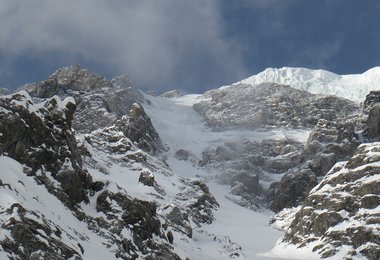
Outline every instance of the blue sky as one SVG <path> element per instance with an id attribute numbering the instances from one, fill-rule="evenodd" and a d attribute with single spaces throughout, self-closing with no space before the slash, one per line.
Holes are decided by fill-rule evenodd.
<path id="1" fill-rule="evenodd" d="M 380 65 L 380 1 L 372 0 L 193 0 L 186 1 L 176 0 L 144 1 L 102 0 L 29 0 L 0 0 L 0 86 L 14 89 L 22 84 L 45 79 L 58 68 L 78 63 L 109 78 L 126 73 L 137 88 L 159 92 L 175 88 L 190 92 L 198 92 L 232 83 L 271 67 L 293 66 L 328 70 L 341 74 L 361 73 L 372 67 Z"/>

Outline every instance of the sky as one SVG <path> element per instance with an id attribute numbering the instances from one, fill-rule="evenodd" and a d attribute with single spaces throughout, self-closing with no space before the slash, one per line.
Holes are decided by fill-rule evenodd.
<path id="1" fill-rule="evenodd" d="M 109 78 L 125 73 L 136 87 L 145 90 L 153 90 L 157 93 L 172 89 L 179 89 L 188 93 L 201 93 L 209 89 L 227 85 L 258 73 L 266 68 L 286 66 L 328 70 L 340 74 L 350 74 L 361 73 L 380 64 L 380 1 L 376 0 L 158 0 L 11 0 L 0 0 L 0 87 L 15 89 L 23 84 L 44 80 L 58 68 L 78 63 L 88 69 Z"/>

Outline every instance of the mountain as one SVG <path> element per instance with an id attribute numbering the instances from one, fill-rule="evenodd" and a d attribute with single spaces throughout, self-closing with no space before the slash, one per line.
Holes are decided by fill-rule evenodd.
<path id="1" fill-rule="evenodd" d="M 295 89 L 304 90 L 314 94 L 318 94 L 333 95 L 357 102 L 362 102 L 370 91 L 376 90 L 380 90 L 380 67 L 374 67 L 361 74 L 341 75 L 335 74 L 331 72 L 323 70 L 314 70 L 303 68 L 284 67 L 282 68 L 269 68 L 258 74 L 250 77 L 232 85 L 232 86 L 241 84 L 256 85 L 269 82 L 275 83 L 283 85 L 288 85 Z"/>
<path id="2" fill-rule="evenodd" d="M 47 80 L 23 86 L 16 93 L 0 96 L 0 228 L 0 258 L 25 259 L 247 259 L 310 258 L 331 257 L 336 260 L 344 257 L 378 259 L 380 250 L 378 212 L 379 203 L 377 155 L 380 137 L 380 93 L 373 91 L 363 98 L 361 107 L 356 101 L 330 95 L 327 87 L 319 94 L 309 93 L 321 83 L 333 87 L 332 78 L 348 78 L 325 72 L 287 68 L 288 74 L 298 86 L 263 81 L 253 84 L 243 81 L 198 95 L 181 95 L 175 91 L 156 97 L 140 92 L 123 76 L 107 79 L 77 65 L 56 70 Z M 371 72 L 362 74 L 360 81 L 362 91 L 367 91 L 364 78 L 372 86 L 376 86 L 376 67 Z M 307 73 L 315 78 L 319 75 L 317 85 L 305 78 Z M 350 93 L 358 98 L 359 89 Z"/>

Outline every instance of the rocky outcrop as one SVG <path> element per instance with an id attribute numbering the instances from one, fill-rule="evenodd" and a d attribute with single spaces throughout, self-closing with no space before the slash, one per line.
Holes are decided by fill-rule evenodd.
<path id="1" fill-rule="evenodd" d="M 179 97 L 183 95 L 184 94 L 180 93 L 182 92 L 176 89 L 172 90 L 171 90 L 164 93 L 160 95 L 161 97 L 172 98 Z"/>
<path id="2" fill-rule="evenodd" d="M 56 96 L 38 104 L 34 103 L 29 95 L 24 90 L 9 96 L 4 96 L 0 98 L 0 153 L 8 156 L 28 166 L 29 168 L 29 175 L 33 175 L 38 181 L 46 186 L 50 191 L 54 193 L 67 205 L 71 207 L 80 202 L 84 201 L 88 201 L 88 194 L 92 189 L 92 180 L 89 174 L 82 166 L 82 161 L 79 149 L 74 135 L 71 128 L 71 124 L 76 106 L 74 100 L 69 98 L 62 101 Z M 56 188 L 47 175 L 48 171 L 54 179 L 59 182 L 60 187 Z"/>
<path id="3" fill-rule="evenodd" d="M 304 164 L 301 155 L 303 148 L 303 144 L 289 138 L 275 140 L 273 139 L 265 139 L 261 141 L 252 141 L 246 140 L 235 142 L 227 142 L 214 148 L 205 150 L 202 155 L 202 159 L 198 163 L 198 165 L 216 172 L 217 179 L 222 183 L 231 186 L 229 199 L 242 206 L 255 210 L 271 203 L 274 195 L 281 186 L 285 187 L 289 184 L 274 185 L 270 186 L 271 183 L 280 178 L 284 174 L 288 172 L 293 176 L 297 173 L 296 169 Z M 302 186 L 302 188 L 307 188 L 311 186 Z M 280 192 L 282 197 L 284 192 Z"/>
<path id="4" fill-rule="evenodd" d="M 117 77 L 112 80 L 109 80 L 97 74 L 84 69 L 79 65 L 76 65 L 59 69 L 46 80 L 36 83 L 23 86 L 22 89 L 26 90 L 33 98 L 49 98 L 57 94 L 60 98 L 68 97 L 72 97 L 76 100 L 77 108 L 73 122 L 73 128 L 80 132 L 88 133 L 100 127 L 110 126 L 118 119 L 127 114 L 131 108 L 133 103 L 138 102 L 143 102 L 143 98 L 140 92 L 133 88 L 127 78 L 124 76 Z"/>
<path id="5" fill-rule="evenodd" d="M 295 244 L 300 247 L 309 246 L 324 258 L 333 256 L 337 254 L 348 258 L 361 256 L 370 259 L 380 259 L 380 246 L 379 225 L 380 221 L 379 210 L 380 178 L 379 174 L 380 148 L 380 143 L 362 144 L 357 150 L 355 154 L 349 161 L 337 164 L 309 194 L 302 206 L 295 213 L 290 226 L 282 242 Z"/>
<path id="6" fill-rule="evenodd" d="M 368 128 L 367 130 L 367 134 L 366 134 L 369 141 L 380 141 L 380 104 L 375 104 L 377 105 L 372 106 L 369 110 L 368 118 L 366 123 L 367 123 Z"/>
<path id="7" fill-rule="evenodd" d="M 148 152 L 152 153 L 158 151 L 163 148 L 158 134 L 153 125 L 150 119 L 144 110 L 142 106 L 137 103 L 133 103 L 131 109 L 128 114 L 127 118 L 124 117 L 125 120 L 118 121 L 117 125 L 120 127 L 125 134 L 132 142 L 136 142 L 138 147 Z"/>
<path id="8" fill-rule="evenodd" d="M 70 67 L 59 69 L 46 80 L 33 84 L 26 85 L 22 87 L 34 98 L 47 98 L 57 94 L 61 97 L 74 97 L 77 107 L 73 117 L 72 126 L 77 132 L 84 133 L 89 133 L 97 129 L 117 125 L 126 135 L 133 142 L 137 142 L 142 149 L 146 149 L 149 152 L 155 152 L 162 149 L 161 141 L 149 118 L 141 105 L 144 101 L 142 94 L 133 87 L 126 76 L 120 76 L 113 79 L 109 80 L 97 74 L 84 69 L 79 65 L 75 65 Z"/>
<path id="9" fill-rule="evenodd" d="M 277 182 L 272 183 L 267 196 L 268 201 L 270 201 L 270 209 L 274 211 L 274 212 L 278 212 L 285 208 L 290 208 L 298 205 L 302 203 L 304 199 L 308 194 L 311 189 L 318 183 L 315 175 L 308 167 L 304 167 L 300 169 L 293 169 L 293 171 L 288 173 L 284 175 L 280 182 L 276 183 Z"/>
<path id="10" fill-rule="evenodd" d="M 117 192 L 117 193 L 106 190 L 97 197 L 96 205 L 96 209 L 98 212 L 102 212 L 107 216 L 107 220 L 103 219 L 103 226 L 112 228 L 112 233 L 119 236 L 121 239 L 114 241 L 120 244 L 120 249 L 117 254 L 121 257 L 129 255 L 134 259 L 142 252 L 153 259 L 180 259 L 177 255 L 171 252 L 172 248 L 165 244 L 161 244 L 154 242 L 153 236 L 156 235 L 166 240 L 163 228 L 162 230 L 160 219 L 159 221 L 156 211 L 157 207 L 154 202 L 142 201 L 129 198 L 124 192 Z M 127 238 L 122 239 L 121 232 L 124 228 L 131 229 L 132 235 L 132 241 L 127 241 Z"/>
<path id="11" fill-rule="evenodd" d="M 380 91 L 370 91 L 370 92 L 366 97 L 363 104 L 365 110 L 379 103 L 380 103 Z"/>
<path id="12" fill-rule="evenodd" d="M 19 257 L 13 259 L 82 259 L 81 256 L 83 253 L 83 247 L 79 244 L 70 246 L 62 242 L 62 231 L 47 221 L 39 222 L 34 218 L 44 219 L 44 217 L 34 211 L 25 209 L 24 207 L 19 204 L 14 204 L 7 209 L 6 213 L 14 216 L 1 226 L 2 232 L 9 232 L 10 236 L 5 239 L 0 241 L 0 244 L 3 250 Z"/>
<path id="13" fill-rule="evenodd" d="M 319 119 L 323 119 L 333 121 L 339 118 L 345 117 L 359 111 L 359 107 L 354 102 L 333 96 L 326 96 L 314 95 L 307 92 L 294 89 L 288 86 L 271 83 L 265 83 L 253 86 L 251 85 L 240 84 L 225 88 L 209 91 L 204 94 L 208 99 L 194 105 L 194 109 L 200 113 L 211 128 L 218 131 L 229 129 L 251 129 L 281 127 L 292 128 L 297 128 L 312 127 L 316 125 Z"/>

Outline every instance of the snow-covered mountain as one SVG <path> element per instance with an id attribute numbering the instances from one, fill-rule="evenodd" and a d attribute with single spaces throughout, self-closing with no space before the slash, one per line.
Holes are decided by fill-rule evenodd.
<path id="1" fill-rule="evenodd" d="M 260 73 L 231 85 L 233 86 L 241 84 L 256 85 L 269 82 L 284 85 L 288 85 L 295 89 L 304 90 L 314 94 L 334 95 L 340 97 L 352 100 L 356 102 L 360 102 L 364 101 L 366 95 L 371 91 L 376 90 L 380 90 L 380 67 L 374 67 L 361 74 L 341 75 L 335 74 L 331 72 L 323 70 L 313 70 L 304 68 L 285 67 L 281 68 L 269 68 Z"/>
<path id="2" fill-rule="evenodd" d="M 0 97 L 0 259 L 267 259 L 290 258 L 310 259 L 324 257 L 339 259 L 344 257 L 378 259 L 380 250 L 378 213 L 380 192 L 377 188 L 380 176 L 376 170 L 378 157 L 378 143 L 371 143 L 380 140 L 380 93 L 373 92 L 367 98 L 363 110 L 356 102 L 370 86 L 376 86 L 378 67 L 360 76 L 339 76 L 327 72 L 287 68 L 272 71 L 272 75 L 283 71 L 294 85 L 287 82 L 269 82 L 261 76 L 262 81 L 247 80 L 198 95 L 185 95 L 175 92 L 159 97 L 144 94 L 135 89 L 124 75 L 110 80 L 76 65 L 60 69 L 44 81 L 23 86 L 17 93 Z M 339 78 L 347 80 L 349 87 L 360 86 L 352 91 L 352 101 L 335 96 L 326 96 Z M 348 227 L 353 239 L 344 236 L 344 227 Z M 310 93 L 323 85 L 317 95 Z M 278 76 L 277 81 L 286 77 Z"/>

